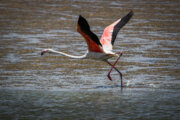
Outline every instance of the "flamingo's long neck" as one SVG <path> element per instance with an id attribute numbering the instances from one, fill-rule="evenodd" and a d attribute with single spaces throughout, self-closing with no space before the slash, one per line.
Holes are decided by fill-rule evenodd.
<path id="1" fill-rule="evenodd" d="M 58 51 L 56 51 L 52 49 L 48 49 L 48 52 L 51 53 L 60 54 L 71 58 L 78 59 L 82 59 L 86 58 L 87 54 L 86 52 L 85 54 L 81 56 L 77 56 L 71 55 Z"/>

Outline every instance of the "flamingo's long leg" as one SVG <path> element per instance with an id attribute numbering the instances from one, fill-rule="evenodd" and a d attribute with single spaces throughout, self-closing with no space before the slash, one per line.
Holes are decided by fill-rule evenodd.
<path id="1" fill-rule="evenodd" d="M 121 82 L 121 87 L 123 87 L 122 74 L 115 66 L 118 61 L 122 55 L 122 52 L 120 52 L 119 56 L 115 62 L 114 63 L 114 64 L 109 63 L 111 62 L 106 61 L 111 67 L 111 68 L 107 76 L 109 79 L 109 80 L 113 80 L 112 79 L 110 75 L 110 73 L 111 73 L 113 68 L 120 74 Z"/>

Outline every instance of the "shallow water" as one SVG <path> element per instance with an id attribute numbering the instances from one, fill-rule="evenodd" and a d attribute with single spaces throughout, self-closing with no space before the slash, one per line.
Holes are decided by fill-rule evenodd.
<path id="1" fill-rule="evenodd" d="M 1 90 L 2 94 L 0 95 L 1 99 L 1 108 L 0 110 L 1 114 L 1 118 L 11 119 L 15 118 L 24 119 L 70 119 L 113 119 L 111 120 L 118 119 L 159 119 L 168 120 L 177 119 L 180 117 L 179 113 L 179 109 L 177 105 L 179 105 L 179 90 L 169 89 L 171 90 L 163 89 L 159 89 L 129 88 L 122 91 L 115 89 L 75 90 L 61 90 L 63 91 L 33 90 Z"/>
<path id="2" fill-rule="evenodd" d="M 179 97 L 180 99 L 180 67 L 179 63 L 180 57 L 180 10 L 179 6 L 180 2 L 178 0 L 170 1 L 167 0 L 151 1 L 150 0 L 138 2 L 132 0 L 112 1 L 108 0 L 90 1 L 76 0 L 58 1 L 54 0 L 48 1 L 27 1 L 13 0 L 15 1 L 2 0 L 0 3 L 0 89 L 0 118 L 7 119 L 32 119 L 36 118 L 41 119 L 118 119 L 176 119 L 180 118 L 178 112 L 180 107 Z M 114 70 L 112 74 L 113 81 L 109 81 L 106 76 L 110 68 L 107 64 L 100 61 L 88 60 L 80 60 L 70 59 L 64 56 L 50 55 L 40 56 L 41 49 L 50 48 L 75 55 L 83 55 L 88 48 L 84 40 L 76 30 L 77 19 L 80 14 L 87 19 L 93 32 L 100 38 L 105 27 L 129 12 L 130 10 L 134 10 L 134 15 L 127 25 L 121 29 L 116 39 L 114 52 L 123 51 L 123 55 L 117 65 L 117 68 L 122 71 L 125 88 L 121 89 L 119 76 Z M 112 63 L 115 59 L 110 60 Z"/>

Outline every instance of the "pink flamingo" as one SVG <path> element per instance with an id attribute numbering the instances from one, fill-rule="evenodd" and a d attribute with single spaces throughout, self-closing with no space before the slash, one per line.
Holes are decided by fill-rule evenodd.
<path id="1" fill-rule="evenodd" d="M 85 18 L 84 18 L 80 15 L 78 20 L 77 27 L 77 31 L 84 37 L 86 41 L 88 46 L 88 50 L 87 51 L 84 55 L 80 56 L 76 56 L 67 54 L 62 52 L 56 51 L 52 49 L 46 49 L 42 50 L 41 55 L 45 54 L 46 53 L 54 53 L 63 55 L 71 58 L 82 59 L 92 59 L 104 61 L 110 65 L 111 67 L 110 71 L 108 72 L 107 77 L 110 79 L 108 80 L 112 80 L 110 74 L 112 70 L 113 69 L 114 69 L 119 73 L 121 80 L 121 87 L 123 87 L 122 74 L 115 66 L 118 61 L 122 55 L 122 52 L 116 53 L 112 52 L 112 48 L 118 32 L 119 32 L 120 28 L 122 28 L 130 19 L 133 15 L 133 11 L 130 11 L 128 14 L 121 19 L 119 19 L 104 29 L 104 32 L 100 40 L 98 38 L 90 29 L 90 27 L 88 23 Z M 108 60 L 109 58 L 113 58 L 111 57 L 117 57 L 116 61 L 112 65 Z"/>

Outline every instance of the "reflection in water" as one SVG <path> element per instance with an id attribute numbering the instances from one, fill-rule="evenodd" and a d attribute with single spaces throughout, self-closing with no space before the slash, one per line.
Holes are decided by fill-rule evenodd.
<path id="1" fill-rule="evenodd" d="M 39 119 L 49 119 L 52 115 L 56 118 L 63 114 L 65 119 L 80 119 L 76 116 L 98 116 L 93 118 L 98 119 L 102 118 L 106 119 L 121 118 L 128 119 L 128 115 L 131 118 L 139 118 L 144 119 L 150 117 L 150 119 L 157 118 L 178 119 L 177 109 L 180 85 L 179 57 L 180 53 L 179 45 L 180 33 L 180 14 L 179 1 L 170 1 L 166 0 L 150 1 L 151 0 L 136 2 L 132 0 L 126 1 L 112 1 L 108 0 L 102 1 L 88 1 L 76 0 L 58 1 L 54 0 L 48 1 L 13 1 L 1 0 L 0 5 L 0 84 L 1 91 L 0 104 L 0 118 L 26 118 L 33 119 L 34 116 L 43 116 Z M 108 64 L 90 60 L 75 60 L 60 56 L 47 55 L 46 57 L 41 57 L 40 53 L 43 48 L 51 48 L 71 54 L 78 55 L 83 54 L 87 47 L 85 41 L 76 30 L 76 24 L 79 13 L 87 18 L 93 31 L 100 37 L 105 27 L 131 10 L 132 9 L 135 14 L 131 20 L 118 34 L 114 48 L 115 52 L 125 51 L 117 66 L 124 75 L 124 83 L 126 88 L 121 91 L 122 95 L 118 95 L 120 82 L 119 76 L 115 71 L 112 73 L 113 81 L 109 81 L 106 77 L 107 72 L 109 68 Z M 29 109 L 21 115 L 20 111 Z M 69 113 L 73 116 L 68 117 Z M 45 92 L 40 90 L 48 90 Z M 75 106 L 74 110 L 71 106 Z M 84 113 L 80 113 L 83 109 Z M 101 114 L 97 114 L 100 110 Z M 89 4 L 93 4 L 88 7 Z"/>

